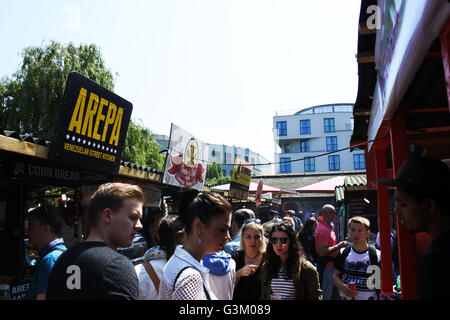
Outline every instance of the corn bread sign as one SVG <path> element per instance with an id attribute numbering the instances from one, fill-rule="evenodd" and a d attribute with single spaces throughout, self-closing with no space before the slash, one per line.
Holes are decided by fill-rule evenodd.
<path id="1" fill-rule="evenodd" d="M 98 171 L 113 173 L 118 172 L 126 135 L 132 111 L 132 104 L 124 99 L 80 74 L 76 72 L 71 72 L 68 77 L 62 105 L 60 109 L 56 130 L 52 144 L 50 159 L 56 161 Z"/>

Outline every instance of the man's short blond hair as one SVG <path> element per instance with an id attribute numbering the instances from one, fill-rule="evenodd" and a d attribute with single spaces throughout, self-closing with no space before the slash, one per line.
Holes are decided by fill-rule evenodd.
<path id="1" fill-rule="evenodd" d="M 366 228 L 366 230 L 370 230 L 370 221 L 366 218 L 359 216 L 355 216 L 350 219 L 348 223 L 348 228 L 352 227 L 351 226 L 351 223 L 355 223 L 364 225 Z"/>
<path id="2" fill-rule="evenodd" d="M 120 209 L 122 205 L 122 201 L 126 199 L 134 199 L 144 204 L 145 198 L 141 188 L 136 185 L 121 183 L 106 183 L 99 186 L 90 199 L 88 211 L 89 224 L 91 228 L 97 225 L 101 214 L 105 208 L 109 208 L 113 211 Z"/>

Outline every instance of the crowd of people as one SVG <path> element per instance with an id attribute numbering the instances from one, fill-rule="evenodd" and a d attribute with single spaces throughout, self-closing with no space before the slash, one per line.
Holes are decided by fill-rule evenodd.
<path id="1" fill-rule="evenodd" d="M 61 228 L 61 222 L 56 211 L 47 206 L 32 210 L 28 216 L 30 241 L 39 249 L 41 258 L 28 293 L 27 299 L 110 299 L 173 300 L 334 300 L 370 300 L 379 298 L 379 279 L 374 279 L 370 270 L 380 267 L 380 250 L 368 241 L 371 227 L 368 219 L 358 216 L 348 220 L 348 241 L 337 241 L 333 225 L 337 210 L 332 204 L 326 204 L 315 214 L 306 215 L 291 210 L 281 213 L 273 211 L 269 220 L 261 221 L 252 210 L 243 208 L 234 211 L 232 206 L 221 194 L 188 190 L 179 194 L 176 213 L 164 213 L 158 218 L 157 227 L 152 226 L 151 247 L 145 252 L 141 264 L 134 265 L 130 259 L 117 252 L 118 248 L 130 246 L 136 234 L 142 231 L 142 208 L 144 201 L 142 190 L 137 186 L 120 183 L 107 183 L 100 186 L 91 198 L 87 214 L 89 218 L 89 234 L 85 240 L 67 249 L 58 234 Z M 445 274 L 449 266 L 450 213 L 447 200 L 450 186 L 450 170 L 442 161 L 422 157 L 406 159 L 395 179 L 385 179 L 378 182 L 396 186 L 396 214 L 411 232 L 427 232 L 433 240 L 432 247 L 424 258 L 424 264 L 419 274 L 420 298 L 448 297 L 445 287 L 449 282 L 449 276 Z"/>

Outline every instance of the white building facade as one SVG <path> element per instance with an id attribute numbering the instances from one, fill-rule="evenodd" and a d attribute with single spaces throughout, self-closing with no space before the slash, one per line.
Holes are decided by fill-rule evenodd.
<path id="1" fill-rule="evenodd" d="M 275 161 L 275 174 L 290 173 L 332 172 L 365 170 L 365 160 L 364 151 L 356 148 L 352 153 L 349 149 L 337 152 L 333 152 L 341 149 L 348 148 L 353 130 L 353 104 L 326 104 L 303 109 L 291 115 L 273 116 L 273 129 L 276 148 L 274 157 Z M 322 155 L 330 152 L 334 153 Z"/>
<path id="2" fill-rule="evenodd" d="M 213 161 L 222 164 L 223 176 L 231 176 L 234 166 L 236 156 L 238 156 L 245 161 L 251 164 L 263 164 L 271 162 L 259 154 L 254 152 L 248 148 L 245 148 L 233 146 L 210 144 L 208 143 L 209 148 L 209 152 L 208 161 L 212 162 Z M 254 166 L 252 174 L 253 176 L 262 175 L 268 175 L 272 174 L 272 165 L 258 165 Z"/>

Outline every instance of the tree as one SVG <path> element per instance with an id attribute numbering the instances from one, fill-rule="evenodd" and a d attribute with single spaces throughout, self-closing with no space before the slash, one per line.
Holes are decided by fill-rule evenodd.
<path id="1" fill-rule="evenodd" d="M 137 123 L 130 121 L 128 128 L 122 160 L 127 162 L 131 162 L 139 165 L 151 167 L 162 171 L 163 169 L 165 157 L 160 152 L 160 145 L 156 142 L 150 129 L 144 127 L 141 120 L 138 120 Z"/>
<path id="2" fill-rule="evenodd" d="M 114 76 L 106 67 L 99 48 L 93 44 L 87 45 L 83 44 L 76 46 L 70 43 L 66 46 L 52 40 L 48 45 L 41 47 L 27 47 L 22 52 L 23 61 L 21 67 L 11 78 L 4 78 L 0 80 L 0 128 L 17 131 L 21 134 L 28 134 L 48 140 L 52 140 L 60 106 L 62 102 L 66 82 L 70 71 L 77 71 L 109 90 L 114 91 Z M 164 156 L 159 153 L 159 146 L 153 138 L 152 132 L 141 124 L 136 124 L 130 121 L 122 160 L 162 170 L 164 163 Z"/>
<path id="3" fill-rule="evenodd" d="M 0 81 L 0 127 L 16 131 L 22 134 L 31 134 L 48 140 L 52 140 L 60 106 L 62 101 L 66 82 L 70 71 L 77 71 L 113 92 L 114 86 L 114 76 L 105 66 L 100 50 L 94 44 L 74 46 L 71 42 L 66 46 L 52 40 L 48 45 L 41 47 L 27 47 L 22 52 L 23 61 L 21 67 L 11 78 L 5 78 Z"/>
<path id="4" fill-rule="evenodd" d="M 222 166 L 219 164 L 215 162 L 212 163 L 207 165 L 207 170 L 206 174 L 205 183 L 214 186 L 228 183 L 231 181 L 231 177 L 228 176 L 224 177 L 223 175 Z"/>

